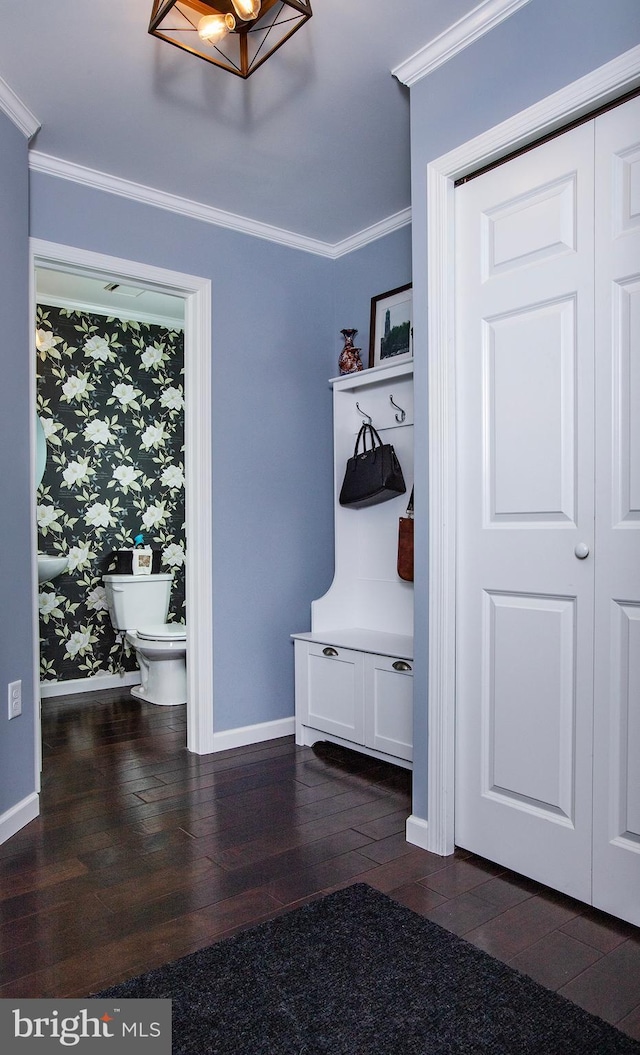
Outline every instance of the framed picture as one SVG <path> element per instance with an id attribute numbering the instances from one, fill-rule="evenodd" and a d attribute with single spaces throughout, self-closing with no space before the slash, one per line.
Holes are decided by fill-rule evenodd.
<path id="1" fill-rule="evenodd" d="M 372 298 L 371 303 L 369 367 L 375 367 L 392 360 L 397 362 L 409 359 L 413 356 L 412 297 L 412 285 L 408 284 Z"/>

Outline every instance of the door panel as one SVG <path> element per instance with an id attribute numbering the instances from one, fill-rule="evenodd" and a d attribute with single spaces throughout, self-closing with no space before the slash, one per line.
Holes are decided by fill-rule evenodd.
<path id="1" fill-rule="evenodd" d="M 571 297 L 551 304 L 540 304 L 486 321 L 483 332 L 485 420 L 489 433 L 485 441 L 489 456 L 487 468 L 488 500 L 487 516 L 490 522 L 513 520 L 528 522 L 552 520 L 575 521 L 575 410 L 573 396 L 575 389 L 575 299 Z"/>
<path id="2" fill-rule="evenodd" d="M 633 99 L 628 105 L 628 112 L 622 115 L 623 107 L 612 116 L 607 115 L 598 125 L 598 138 L 613 163 L 612 212 L 614 238 L 636 231 L 640 228 L 640 148 L 634 140 L 631 125 L 637 118 L 638 101 Z"/>
<path id="3" fill-rule="evenodd" d="M 620 527 L 625 520 L 631 528 L 634 521 L 640 520 L 640 405 L 640 357 L 637 352 L 640 335 L 640 281 L 637 277 L 632 280 L 617 282 L 614 289 L 612 299 L 613 330 L 615 335 L 613 350 L 613 423 L 614 435 L 613 464 L 617 470 L 613 475 L 614 499 L 613 519 L 616 527 Z"/>
<path id="4" fill-rule="evenodd" d="M 575 603 L 570 599 L 514 595 L 487 595 L 485 603 L 486 667 L 483 678 L 482 715 L 482 792 L 484 796 L 550 819 L 573 822 L 574 751 L 575 743 Z"/>
<path id="5" fill-rule="evenodd" d="M 619 672 L 618 705 L 612 716 L 612 726 L 620 746 L 620 754 L 618 766 L 618 815 L 615 827 L 617 837 L 621 836 L 633 844 L 640 842 L 640 768 L 635 761 L 640 755 L 640 709 L 637 704 L 640 699 L 640 604 L 635 606 L 618 604 L 614 611 L 613 655 Z M 635 850 L 637 846 L 633 845 L 629 849 Z"/>
<path id="6" fill-rule="evenodd" d="M 593 559 L 577 560 L 574 551 L 579 542 L 593 543 L 593 127 L 584 126 L 458 188 L 456 202 L 456 374 L 458 409 L 458 519 L 456 843 L 581 898 L 590 901 L 593 595 Z"/>
<path id="7" fill-rule="evenodd" d="M 596 262 L 597 418 L 595 595 L 596 599 L 595 655 L 594 788 L 593 901 L 597 906 L 640 925 L 640 99 L 635 99 L 596 120 Z"/>
<path id="8" fill-rule="evenodd" d="M 482 272 L 484 279 L 506 270 L 540 261 L 551 256 L 576 251 L 575 208 L 576 187 L 574 175 L 570 175 L 546 186 L 538 186 L 520 196 L 508 199 L 484 213 L 482 221 L 482 251 L 483 255 Z"/>

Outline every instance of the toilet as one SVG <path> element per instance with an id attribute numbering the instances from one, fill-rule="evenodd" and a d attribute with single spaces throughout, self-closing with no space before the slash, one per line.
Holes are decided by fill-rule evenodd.
<path id="1" fill-rule="evenodd" d="M 131 688 L 132 695 L 160 706 L 171 706 L 185 704 L 187 699 L 186 672 L 186 625 L 166 622 L 173 578 L 171 574 L 119 575 L 106 573 L 103 577 L 109 614 L 113 628 L 119 632 L 125 631 L 127 640 L 135 650 L 141 676 L 141 684 Z"/>

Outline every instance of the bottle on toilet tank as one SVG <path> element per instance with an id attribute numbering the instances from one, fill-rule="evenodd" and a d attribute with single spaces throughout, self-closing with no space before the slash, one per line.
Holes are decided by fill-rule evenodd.
<path id="1" fill-rule="evenodd" d="M 153 562 L 153 553 L 151 547 L 144 546 L 144 536 L 141 533 L 134 538 L 134 547 L 132 553 L 132 575 L 146 575 L 151 574 Z"/>

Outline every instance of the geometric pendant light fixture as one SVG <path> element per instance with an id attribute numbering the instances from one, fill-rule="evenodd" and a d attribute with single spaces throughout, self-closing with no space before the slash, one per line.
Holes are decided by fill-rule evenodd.
<path id="1" fill-rule="evenodd" d="M 149 33 L 228 71 L 246 79 L 312 16 L 310 0 L 212 0 L 154 0 L 149 27 Z"/>

